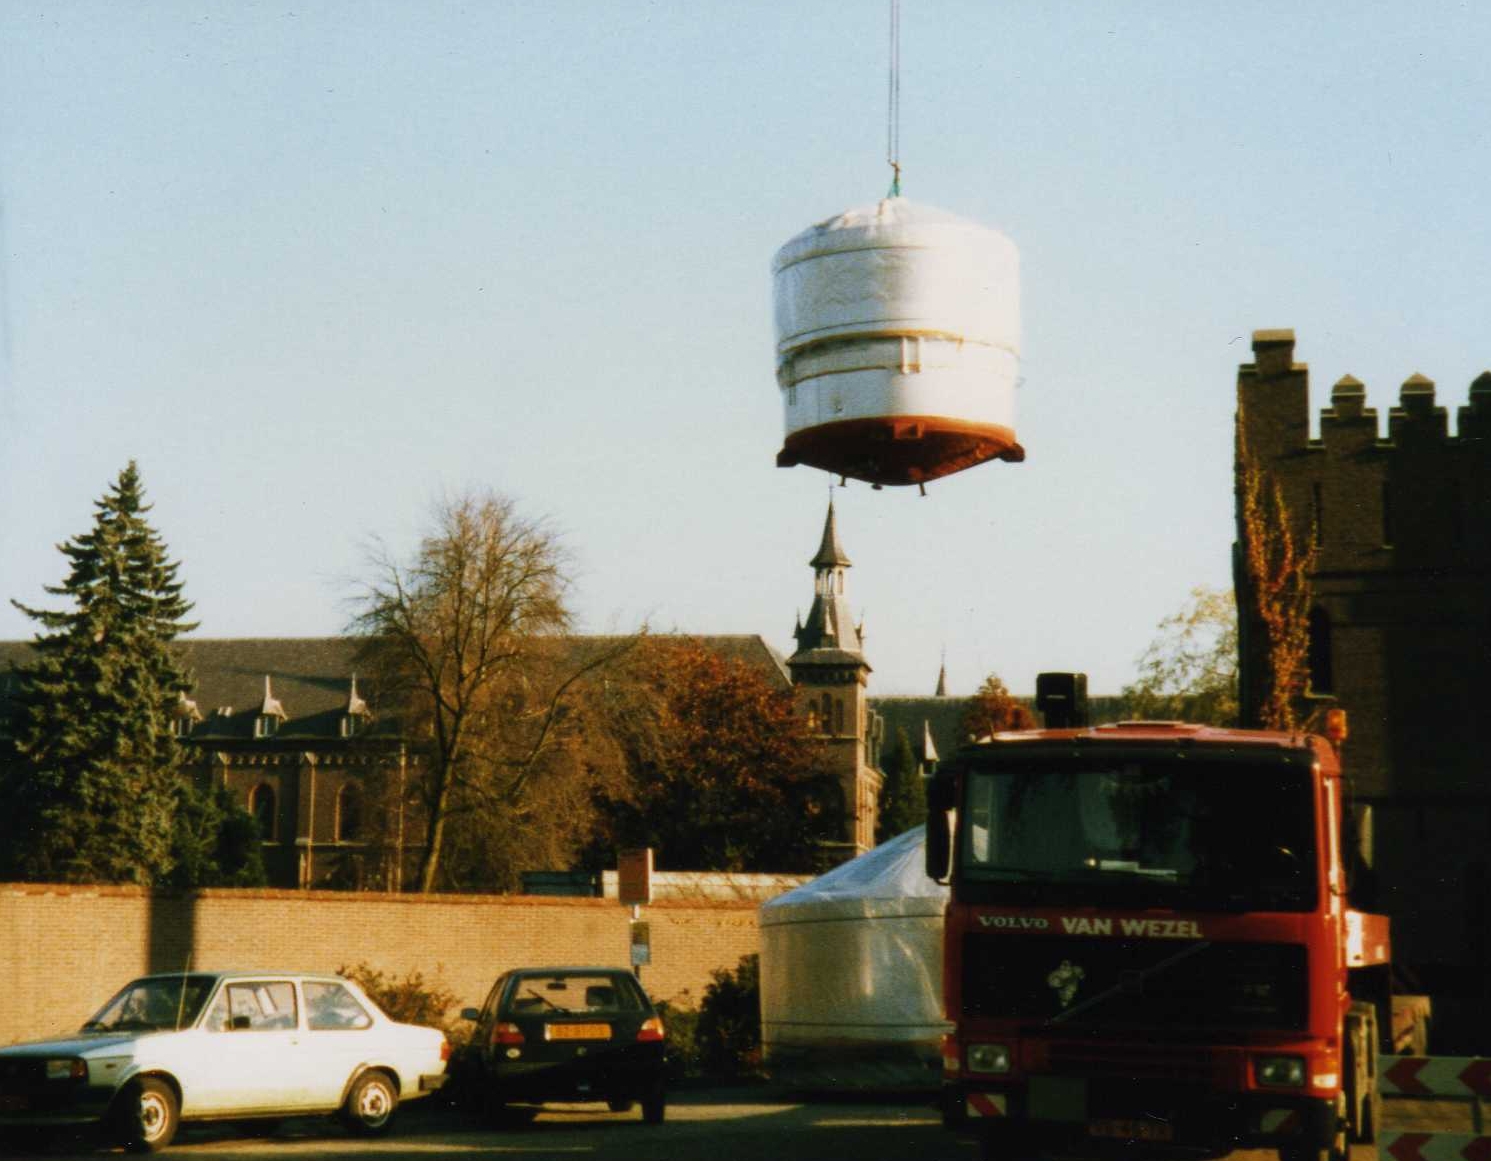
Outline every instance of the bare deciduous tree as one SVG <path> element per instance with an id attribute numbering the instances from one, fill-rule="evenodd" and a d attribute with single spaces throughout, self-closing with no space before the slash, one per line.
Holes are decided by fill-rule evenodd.
<path id="1" fill-rule="evenodd" d="M 533 788 L 548 775 L 584 773 L 582 695 L 589 679 L 630 648 L 633 638 L 617 638 L 590 650 L 567 650 L 557 641 L 572 625 L 566 599 L 570 584 L 568 555 L 546 524 L 520 516 L 510 499 L 478 491 L 446 500 L 435 507 L 432 525 L 410 561 L 400 562 L 378 541 L 368 553 L 371 578 L 361 586 L 351 627 L 366 640 L 362 663 L 371 668 L 382 701 L 402 717 L 404 733 L 425 750 L 425 774 L 420 784 L 425 830 L 417 890 L 428 893 L 439 883 L 454 824 L 464 831 L 463 846 L 481 845 L 481 833 L 515 832 L 532 823 L 529 799 L 544 798 L 549 808 L 574 798 L 547 784 L 539 795 Z M 561 814 L 550 821 L 559 828 L 572 822 Z"/>

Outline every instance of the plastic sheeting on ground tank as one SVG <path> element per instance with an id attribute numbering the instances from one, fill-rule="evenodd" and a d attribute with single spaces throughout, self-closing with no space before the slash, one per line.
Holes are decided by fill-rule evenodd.
<path id="1" fill-rule="evenodd" d="M 786 434 L 778 465 L 805 464 L 878 484 L 919 484 L 994 458 L 1023 459 L 1015 433 L 1015 393 L 1019 378 L 1020 327 L 1018 253 L 1000 232 L 898 196 L 817 223 L 782 246 L 773 261 L 778 383 L 783 395 Z"/>
<path id="2" fill-rule="evenodd" d="M 948 1029 L 942 1017 L 942 937 L 947 888 L 927 878 L 924 868 L 924 828 L 919 827 L 887 842 L 827 874 L 762 905 L 760 966 L 764 1061 L 769 1072 L 780 1083 L 809 1088 L 927 1088 L 940 1083 L 939 1037 Z"/>

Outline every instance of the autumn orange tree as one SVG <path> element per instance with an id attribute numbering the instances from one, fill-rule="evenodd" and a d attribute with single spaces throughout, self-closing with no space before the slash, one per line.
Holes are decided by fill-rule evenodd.
<path id="1" fill-rule="evenodd" d="M 1036 724 L 1034 714 L 1024 703 L 1011 694 L 998 675 L 989 674 L 965 706 L 961 721 L 963 736 L 975 738 L 987 736 L 1001 731 L 1032 728 Z"/>
<path id="2" fill-rule="evenodd" d="M 649 697 L 634 689 L 622 692 L 632 706 L 648 709 L 628 745 L 631 757 L 631 787 L 625 795 L 603 795 L 604 834 L 593 850 L 593 860 L 612 866 L 617 848 L 653 846 L 659 866 L 670 869 L 748 871 L 812 871 L 822 842 L 841 837 L 844 807 L 841 794 L 823 759 L 823 750 L 796 709 L 791 691 L 773 685 L 759 669 L 688 639 L 645 642 L 627 667 L 643 682 Z"/>
<path id="3" fill-rule="evenodd" d="M 1256 707 L 1260 727 L 1292 731 L 1301 727 L 1300 705 L 1308 677 L 1310 578 L 1317 557 L 1312 531 L 1301 536 L 1285 500 L 1279 482 L 1253 459 L 1247 442 L 1243 408 L 1239 407 L 1236 424 L 1236 457 L 1237 485 L 1241 508 L 1240 533 L 1251 615 L 1262 634 L 1261 646 L 1254 655 L 1261 668 Z"/>

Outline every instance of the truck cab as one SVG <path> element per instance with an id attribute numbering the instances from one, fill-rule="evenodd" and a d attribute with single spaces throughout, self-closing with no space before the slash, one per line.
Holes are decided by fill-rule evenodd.
<path id="1" fill-rule="evenodd" d="M 1322 737 L 1157 722 L 1005 733 L 971 744 L 934 776 L 929 795 L 927 873 L 951 884 L 944 943 L 944 1003 L 953 1029 L 944 1046 L 944 1112 L 950 1127 L 977 1135 L 986 1157 L 1032 1156 L 1040 1152 L 1183 1151 L 1219 1157 L 1237 1148 L 1277 1148 L 1283 1161 L 1324 1161 L 1345 1156 L 1348 1139 L 1371 1140 L 1378 1112 L 1374 1071 L 1380 1032 L 1390 1022 L 1388 921 L 1349 906 L 1342 773 L 1334 747 Z"/>

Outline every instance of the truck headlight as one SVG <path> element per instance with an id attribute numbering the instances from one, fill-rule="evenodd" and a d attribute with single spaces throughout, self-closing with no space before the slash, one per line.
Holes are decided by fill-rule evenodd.
<path id="1" fill-rule="evenodd" d="M 971 1044 L 967 1050 L 967 1067 L 972 1072 L 1000 1074 L 1009 1072 L 1011 1065 L 1010 1051 L 1006 1045 L 998 1044 Z"/>
<path id="2" fill-rule="evenodd" d="M 45 1063 L 45 1074 L 48 1080 L 73 1079 L 87 1079 L 87 1065 L 82 1059 L 47 1059 Z"/>
<path id="3" fill-rule="evenodd" d="M 1256 1082 L 1261 1086 L 1276 1087 L 1302 1087 L 1305 1082 L 1305 1060 L 1300 1056 L 1268 1056 L 1254 1058 L 1254 1070 Z"/>

